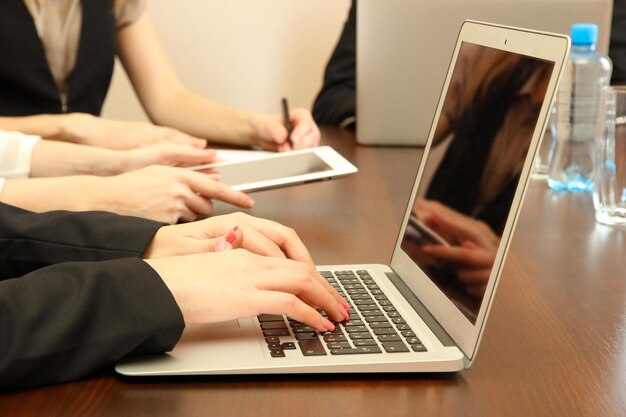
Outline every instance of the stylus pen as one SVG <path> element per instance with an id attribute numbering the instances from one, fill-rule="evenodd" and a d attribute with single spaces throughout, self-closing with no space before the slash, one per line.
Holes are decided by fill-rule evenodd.
<path id="1" fill-rule="evenodd" d="M 290 117 L 288 103 L 287 99 L 283 97 L 281 101 L 283 114 L 284 124 L 287 130 L 288 135 L 287 137 L 287 141 L 290 147 L 293 149 L 293 144 L 291 139 L 291 135 L 293 128 Z"/>

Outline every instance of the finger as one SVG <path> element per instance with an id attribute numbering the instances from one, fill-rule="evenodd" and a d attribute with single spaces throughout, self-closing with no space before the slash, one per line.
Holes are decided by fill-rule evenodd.
<path id="1" fill-rule="evenodd" d="M 195 148 L 199 148 L 201 149 L 207 147 L 207 141 L 204 139 L 198 138 L 184 133 L 174 129 L 168 129 L 170 134 L 168 139 L 172 142 L 190 145 Z"/>
<path id="2" fill-rule="evenodd" d="M 472 285 L 467 287 L 466 288 L 466 292 L 470 295 L 474 297 L 482 297 L 485 293 L 486 289 L 486 285 Z"/>
<path id="3" fill-rule="evenodd" d="M 264 256 L 269 257 L 284 259 L 287 257 L 281 248 L 274 242 L 262 233 L 246 224 L 243 224 L 239 227 L 242 227 L 245 237 L 242 242 L 241 247 L 253 253 Z"/>
<path id="4" fill-rule="evenodd" d="M 479 226 L 479 223 L 474 219 L 451 215 L 445 215 L 434 210 L 431 214 L 431 219 L 435 221 L 440 227 L 457 236 L 457 240 L 469 239 L 475 242 L 482 247 L 488 247 L 492 246 L 488 236 L 485 235 Z"/>
<path id="5" fill-rule="evenodd" d="M 278 264 L 279 268 L 272 271 L 270 276 L 261 277 L 256 287 L 264 290 L 286 292 L 304 298 L 316 307 L 319 307 L 326 311 L 329 317 L 336 321 L 342 321 L 348 319 L 341 310 L 341 304 L 335 296 L 336 292 L 333 288 L 330 292 L 316 279 L 317 272 L 310 266 L 295 261 L 285 260 L 276 260 L 270 264 Z"/>
<path id="6" fill-rule="evenodd" d="M 180 166 L 187 166 L 202 165 L 215 162 L 216 152 L 214 149 L 209 149 L 205 148 L 201 149 L 186 145 L 172 145 L 172 148 L 168 149 L 163 158 L 165 164 L 170 164 Z"/>
<path id="7" fill-rule="evenodd" d="M 179 222 L 194 222 L 197 218 L 197 214 L 186 205 L 184 201 L 181 200 L 178 204 L 178 208 L 176 210 L 176 218 L 172 224 Z"/>
<path id="8" fill-rule="evenodd" d="M 191 171 L 186 171 L 187 178 L 193 191 L 200 194 L 205 197 L 215 199 L 241 207 L 246 208 L 250 208 L 254 205 L 254 201 L 249 196 L 242 192 L 237 191 L 222 183 L 213 180 L 209 178 L 204 174 Z"/>
<path id="9" fill-rule="evenodd" d="M 473 250 L 462 247 L 454 246 L 449 247 L 440 245 L 425 245 L 421 248 L 426 254 L 437 259 L 447 261 L 453 262 L 474 267 L 491 267 L 493 264 L 493 257 L 491 253 L 481 249 Z"/>
<path id="10" fill-rule="evenodd" d="M 256 295 L 257 308 L 260 314 L 267 314 L 286 315 L 295 320 L 314 328 L 320 332 L 333 331 L 335 327 L 330 321 L 325 318 L 314 308 L 308 305 L 293 294 L 275 291 L 263 291 Z"/>
<path id="11" fill-rule="evenodd" d="M 489 278 L 490 273 L 492 269 L 468 269 L 464 268 L 457 271 L 457 276 L 459 280 L 465 284 L 472 285 L 480 284 L 484 284 Z"/>
<path id="12" fill-rule="evenodd" d="M 314 122 L 311 120 L 303 123 L 296 124 L 291 136 L 292 142 L 294 145 L 294 149 L 301 149 L 309 147 L 318 146 L 320 138 L 320 134 L 318 129 Z"/>
<path id="13" fill-rule="evenodd" d="M 244 236 L 238 226 L 233 227 L 226 235 L 220 238 L 216 239 L 209 239 L 209 245 L 213 242 L 213 251 L 218 252 L 239 248 L 241 246 L 241 242 Z"/>
<path id="14" fill-rule="evenodd" d="M 270 220 L 253 217 L 239 212 L 236 216 L 256 230 L 267 237 L 279 247 L 285 254 L 289 258 L 294 260 L 304 262 L 313 265 L 314 263 L 312 258 L 306 247 L 294 230 L 276 222 Z"/>
<path id="15" fill-rule="evenodd" d="M 185 205 L 196 215 L 196 219 L 209 217 L 213 211 L 213 205 L 211 200 L 197 194 L 190 189 L 184 196 Z"/>
<path id="16" fill-rule="evenodd" d="M 305 136 L 304 138 L 299 141 L 300 144 L 302 148 L 309 148 L 319 146 L 320 142 L 321 135 L 320 134 L 319 129 L 315 128 L 316 129 L 311 129 Z"/>

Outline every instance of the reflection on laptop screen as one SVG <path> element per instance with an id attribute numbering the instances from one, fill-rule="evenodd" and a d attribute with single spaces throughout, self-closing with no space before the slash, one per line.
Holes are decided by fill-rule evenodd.
<path id="1" fill-rule="evenodd" d="M 461 46 L 424 169 L 410 219 L 401 244 L 403 250 L 455 304 L 471 322 L 475 323 L 509 213 L 547 89 L 554 63 L 510 52 L 464 42 Z"/>

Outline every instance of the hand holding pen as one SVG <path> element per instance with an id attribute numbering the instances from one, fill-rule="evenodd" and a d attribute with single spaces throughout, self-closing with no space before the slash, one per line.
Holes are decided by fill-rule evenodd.
<path id="1" fill-rule="evenodd" d="M 277 114 L 259 114 L 258 112 L 252 120 L 253 133 L 256 144 L 261 146 L 264 150 L 279 151 L 285 151 L 318 146 L 320 141 L 320 131 L 311 114 L 307 109 L 301 108 L 290 109 L 286 98 L 281 99 L 281 111 Z M 288 133 L 285 139 L 285 129 Z"/>

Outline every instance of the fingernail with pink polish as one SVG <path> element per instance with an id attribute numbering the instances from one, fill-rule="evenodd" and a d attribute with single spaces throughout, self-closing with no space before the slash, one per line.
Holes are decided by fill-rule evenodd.
<path id="1" fill-rule="evenodd" d="M 325 318 L 322 319 L 323 326 L 326 330 L 330 331 L 334 331 L 335 329 L 335 327 L 332 322 Z"/>
<path id="2" fill-rule="evenodd" d="M 228 232 L 225 238 L 228 243 L 232 243 L 236 238 L 236 231 L 239 229 L 238 226 L 236 226 Z"/>
<path id="3" fill-rule="evenodd" d="M 349 320 L 349 314 L 343 306 L 340 306 L 340 312 L 343 317 L 344 320 Z"/>
<path id="4" fill-rule="evenodd" d="M 226 250 L 228 242 L 227 241 L 225 238 L 220 238 L 217 242 L 215 246 L 215 250 L 216 252 L 220 252 Z"/>

